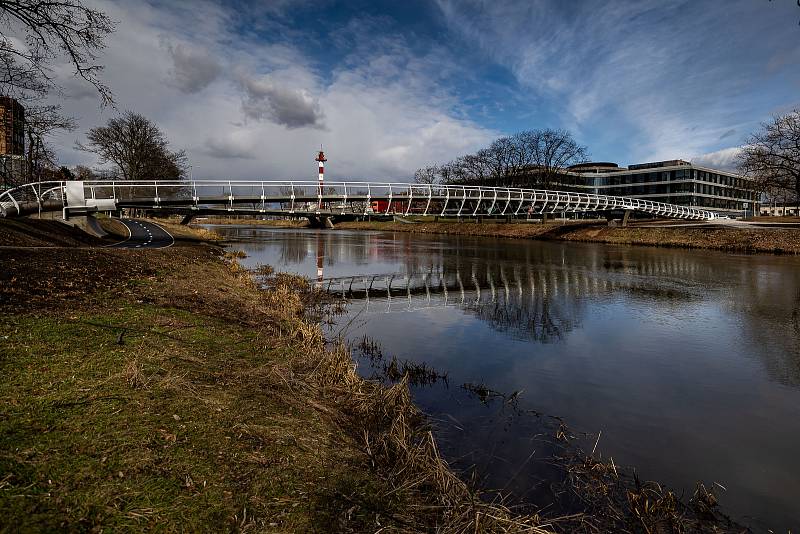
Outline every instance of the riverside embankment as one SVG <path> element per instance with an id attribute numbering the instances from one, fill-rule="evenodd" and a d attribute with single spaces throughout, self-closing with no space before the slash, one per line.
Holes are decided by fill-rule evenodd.
<path id="1" fill-rule="evenodd" d="M 373 222 L 343 222 L 336 224 L 336 228 L 356 230 L 375 230 L 429 234 L 464 235 L 475 236 L 604 243 L 610 244 L 711 249 L 731 252 L 800 254 L 800 229 L 786 228 L 742 228 L 664 224 L 638 224 L 625 227 L 610 227 L 603 223 L 574 222 L 537 224 L 523 223 L 505 224 L 501 223 L 447 222 L 427 222 L 411 223 Z"/>
<path id="2" fill-rule="evenodd" d="M 357 377 L 348 350 L 326 348 L 318 323 L 323 299 L 301 278 L 262 270 L 254 276 L 211 246 L 187 246 L 145 251 L 99 248 L 100 241 L 48 223 L 0 222 L 0 231 L 13 228 L 18 238 L 29 225 L 37 234 L 34 247 L 8 246 L 0 251 L 0 345 L 2 349 L 0 391 L 0 530 L 262 530 L 284 532 L 371 531 L 382 528 L 410 531 L 434 529 L 505 531 L 544 523 L 536 517 L 516 517 L 501 507 L 481 503 L 440 459 L 403 384 L 388 389 Z"/>
<path id="3" fill-rule="evenodd" d="M 389 388 L 357 376 L 348 349 L 327 346 L 318 322 L 326 313 L 325 296 L 312 289 L 304 279 L 263 269 L 250 273 L 213 245 L 177 246 L 162 250 L 124 250 L 101 248 L 103 242 L 37 223 L 36 246 L 13 245 L 0 251 L 0 335 L 2 378 L 0 382 L 0 527 L 5 530 L 258 530 L 284 532 L 345 531 L 529 532 L 664 529 L 735 529 L 715 513 L 713 497 L 703 490 L 686 502 L 659 485 L 637 483 L 620 469 L 575 452 L 561 464 L 566 477 L 557 485 L 578 499 L 575 512 L 564 518 L 555 508 L 538 515 L 520 515 L 480 499 L 442 461 L 425 417 L 410 401 L 404 377 Z M 552 439 L 569 441 L 569 432 L 560 425 Z M 14 222 L 16 234 L 25 234 L 25 223 Z"/>

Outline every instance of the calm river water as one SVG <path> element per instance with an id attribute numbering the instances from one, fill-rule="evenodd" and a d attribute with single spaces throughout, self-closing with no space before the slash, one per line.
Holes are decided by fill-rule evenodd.
<path id="1" fill-rule="evenodd" d="M 547 477 L 546 469 L 535 460 L 547 456 L 547 444 L 537 439 L 549 419 L 536 413 L 560 417 L 573 432 L 586 432 L 584 447 L 620 464 L 635 467 L 641 478 L 659 480 L 690 497 L 698 480 L 714 486 L 726 513 L 757 530 L 800 531 L 800 258 L 726 254 L 717 252 L 397 233 L 270 229 L 257 226 L 215 227 L 248 253 L 248 265 L 264 264 L 317 279 L 320 267 L 323 287 L 351 296 L 347 314 L 334 327 L 355 343 L 366 335 L 380 345 L 383 359 L 359 357 L 359 368 L 366 377 L 378 374 L 392 358 L 424 364 L 447 379 L 412 387 L 416 402 L 435 419 L 444 452 L 457 467 L 474 468 L 485 484 L 534 499 Z"/>

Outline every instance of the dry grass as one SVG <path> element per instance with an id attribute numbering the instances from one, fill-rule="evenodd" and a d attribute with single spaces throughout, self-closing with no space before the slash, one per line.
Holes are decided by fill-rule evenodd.
<path id="1" fill-rule="evenodd" d="M 127 365 L 123 371 L 122 376 L 127 384 L 132 388 L 137 389 L 145 387 L 148 382 L 144 374 L 144 367 L 136 359 L 132 359 Z"/>
<path id="2" fill-rule="evenodd" d="M 97 216 L 96 218 L 103 229 L 112 236 L 119 239 L 126 239 L 129 235 L 129 230 L 124 224 L 117 219 L 106 216 Z"/>
<path id="3" fill-rule="evenodd" d="M 192 225 L 212 224 L 215 225 L 234 225 L 238 224 L 268 226 L 286 228 L 302 228 L 308 226 L 308 219 L 261 219 L 245 216 L 233 216 L 229 217 L 211 216 L 206 217 L 199 217 L 193 221 Z"/>

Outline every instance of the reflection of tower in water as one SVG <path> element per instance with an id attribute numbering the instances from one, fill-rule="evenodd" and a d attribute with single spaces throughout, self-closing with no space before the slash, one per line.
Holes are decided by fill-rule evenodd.
<path id="1" fill-rule="evenodd" d="M 322 236 L 319 231 L 316 235 L 316 244 L 317 248 L 316 253 L 317 277 L 317 283 L 320 287 L 324 278 L 323 274 L 324 268 L 324 261 L 325 255 L 324 242 Z"/>

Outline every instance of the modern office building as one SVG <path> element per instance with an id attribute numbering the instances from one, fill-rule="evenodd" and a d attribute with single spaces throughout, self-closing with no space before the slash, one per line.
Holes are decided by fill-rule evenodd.
<path id="1" fill-rule="evenodd" d="M 565 178 L 567 185 L 583 191 L 601 194 L 630 197 L 707 209 L 722 213 L 736 215 L 755 210 L 756 194 L 749 186 L 750 182 L 748 178 L 732 173 L 703 167 L 681 160 L 664 161 L 631 165 L 626 168 L 610 162 L 597 162 L 574 165 L 568 168 Z"/>

